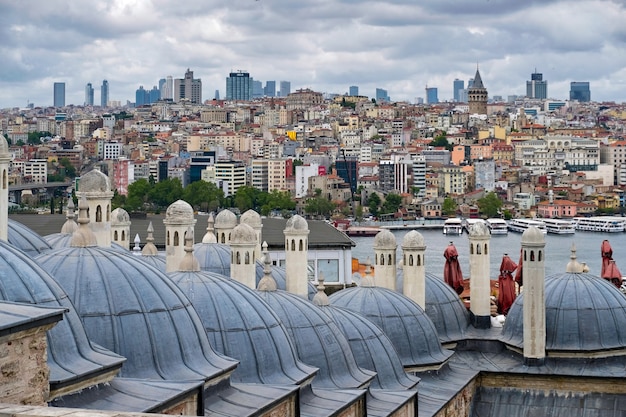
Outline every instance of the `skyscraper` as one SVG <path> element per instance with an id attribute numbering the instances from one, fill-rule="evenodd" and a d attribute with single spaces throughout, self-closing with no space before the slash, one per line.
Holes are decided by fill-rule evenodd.
<path id="1" fill-rule="evenodd" d="M 350 86 L 349 89 L 349 96 L 358 96 L 359 94 L 359 87 L 357 86 Z"/>
<path id="2" fill-rule="evenodd" d="M 376 88 L 375 93 L 375 98 L 377 102 L 390 102 L 390 98 L 389 98 L 387 90 L 380 88 Z"/>
<path id="3" fill-rule="evenodd" d="M 109 84 L 107 80 L 103 80 L 101 87 L 101 107 L 104 107 L 102 108 L 108 107 L 109 97 Z"/>
<path id="4" fill-rule="evenodd" d="M 526 82 L 526 95 L 528 98 L 541 99 L 547 99 L 547 81 L 543 80 L 543 76 L 542 73 L 537 73 L 536 71 L 531 74 L 531 80 Z"/>
<path id="5" fill-rule="evenodd" d="M 226 100 L 249 101 L 252 95 L 252 84 L 253 80 L 248 72 L 239 70 L 241 71 L 231 72 L 226 79 Z"/>
<path id="6" fill-rule="evenodd" d="M 65 105 L 65 83 L 63 82 L 56 82 L 54 83 L 53 92 L 53 103 L 54 107 L 64 107 Z"/>
<path id="7" fill-rule="evenodd" d="M 580 102 L 587 102 L 591 101 L 590 86 L 590 82 L 570 82 L 570 100 L 576 100 Z"/>
<path id="8" fill-rule="evenodd" d="M 438 97 L 438 89 L 434 87 L 426 87 L 426 104 L 435 104 L 439 102 Z"/>
<path id="9" fill-rule="evenodd" d="M 202 84 L 201 79 L 197 79 L 193 78 L 193 72 L 188 68 L 183 79 L 175 79 L 173 85 L 174 89 L 173 94 L 174 101 L 177 102 L 183 99 L 186 99 L 193 103 L 198 104 L 202 104 Z"/>
<path id="10" fill-rule="evenodd" d="M 263 86 L 261 81 L 253 80 L 252 81 L 252 98 L 256 99 L 257 98 L 262 98 L 264 94 Z"/>
<path id="11" fill-rule="evenodd" d="M 148 92 L 143 88 L 145 87 L 141 86 L 136 90 L 135 97 L 135 106 L 138 107 L 145 105 L 143 104 L 148 104 L 149 97 Z"/>
<path id="12" fill-rule="evenodd" d="M 291 83 L 288 81 L 280 81 L 279 88 L 280 86 L 280 95 L 281 97 L 285 97 L 289 95 L 291 92 Z"/>
<path id="13" fill-rule="evenodd" d="M 94 104 L 94 89 L 91 83 L 87 83 L 85 87 L 85 96 L 84 105 L 87 106 L 93 106 Z"/>
<path id="14" fill-rule="evenodd" d="M 264 88 L 264 95 L 267 97 L 275 97 L 276 93 L 276 82 L 274 81 L 266 81 L 266 84 Z"/>
<path id="15" fill-rule="evenodd" d="M 459 79 L 455 79 L 453 82 L 453 100 L 456 102 L 462 102 L 463 90 L 465 89 L 464 85 L 464 81 Z"/>

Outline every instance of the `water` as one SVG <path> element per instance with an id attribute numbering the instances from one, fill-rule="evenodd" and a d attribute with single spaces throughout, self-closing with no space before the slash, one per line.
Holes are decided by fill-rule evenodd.
<path id="1" fill-rule="evenodd" d="M 613 250 L 613 257 L 622 274 L 626 276 L 626 233 L 599 233 L 578 231 L 574 234 L 568 235 L 559 235 L 547 234 L 545 251 L 546 257 L 546 276 L 559 273 L 564 273 L 571 254 L 571 246 L 575 243 L 577 260 L 588 264 L 591 274 L 599 276 L 601 271 L 601 258 L 600 249 L 603 239 L 609 240 Z M 469 278 L 469 240 L 467 232 L 457 236 L 444 235 L 440 229 L 432 230 L 418 230 L 423 236 L 426 243 L 425 259 L 426 263 L 426 271 L 441 277 L 443 273 L 445 259 L 442 254 L 451 240 L 459 253 L 459 259 L 464 276 Z M 522 233 L 509 232 L 509 235 L 495 235 L 490 238 L 490 268 L 492 280 L 497 278 L 503 254 L 507 254 L 517 263 L 519 259 Z M 351 237 L 356 244 L 352 251 L 352 256 L 358 259 L 364 264 L 369 256 L 373 265 L 373 237 Z M 398 262 L 403 254 L 401 248 L 403 237 L 408 231 L 404 230 L 391 231 L 396 237 Z"/>

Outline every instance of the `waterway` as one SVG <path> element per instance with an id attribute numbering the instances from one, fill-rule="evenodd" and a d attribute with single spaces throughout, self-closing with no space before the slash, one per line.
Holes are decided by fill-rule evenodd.
<path id="1" fill-rule="evenodd" d="M 609 240 L 613 250 L 613 257 L 622 274 L 626 276 L 626 233 L 599 233 L 578 231 L 574 234 L 568 235 L 559 235 L 547 234 L 545 251 L 546 257 L 546 276 L 565 272 L 566 266 L 570 259 L 572 243 L 576 248 L 576 254 L 578 262 L 584 262 L 590 267 L 590 273 L 599 276 L 601 269 L 601 258 L 600 249 L 603 239 Z M 469 278 L 469 240 L 467 232 L 457 236 L 444 235 L 441 229 L 420 229 L 419 232 L 423 235 L 426 245 L 425 259 L 427 272 L 437 275 L 442 277 L 445 260 L 442 254 L 449 242 L 453 242 L 459 253 L 459 259 L 464 276 Z M 518 263 L 521 246 L 521 233 L 509 232 L 508 235 L 493 235 L 490 240 L 490 268 L 492 279 L 497 279 L 503 254 L 508 254 L 514 261 Z M 352 256 L 364 264 L 369 257 L 373 265 L 373 245 L 374 237 L 351 237 L 356 244 L 352 251 Z M 396 236 L 398 262 L 403 254 L 401 248 L 403 238 L 408 230 L 396 230 L 391 232 Z"/>

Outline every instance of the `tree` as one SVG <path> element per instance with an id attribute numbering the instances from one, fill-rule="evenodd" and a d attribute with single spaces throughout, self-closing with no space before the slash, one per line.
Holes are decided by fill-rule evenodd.
<path id="1" fill-rule="evenodd" d="M 273 190 L 273 191 L 265 196 L 265 201 L 262 205 L 260 211 L 262 215 L 268 215 L 273 210 L 282 211 L 280 212 L 294 210 L 296 205 L 295 201 L 291 198 L 291 194 L 286 191 Z"/>
<path id="2" fill-rule="evenodd" d="M 496 217 L 498 214 L 502 206 L 502 202 L 494 192 L 490 192 L 482 198 L 478 199 L 477 203 L 481 213 L 482 214 L 487 217 Z"/>
<path id="3" fill-rule="evenodd" d="M 437 147 L 443 147 L 448 150 L 451 151 L 453 150 L 453 146 L 449 143 L 445 134 L 445 133 L 435 137 L 429 144 L 430 146 Z"/>
<path id="4" fill-rule="evenodd" d="M 322 197 L 316 197 L 308 200 L 305 206 L 305 212 L 309 214 L 323 216 L 327 218 L 332 213 L 335 208 L 335 204 L 332 202 Z"/>
<path id="5" fill-rule="evenodd" d="M 382 213 L 396 213 L 400 207 L 402 203 L 402 198 L 399 194 L 389 193 L 386 197 L 382 209 Z"/>
<path id="6" fill-rule="evenodd" d="M 150 201 L 158 208 L 165 208 L 174 202 L 182 198 L 183 192 L 182 184 L 178 178 L 169 179 L 169 178 L 155 184 L 150 190 L 148 194 Z"/>
<path id="7" fill-rule="evenodd" d="M 212 211 L 223 205 L 224 197 L 224 192 L 214 184 L 201 180 L 195 181 L 187 185 L 184 189 L 182 199 L 189 203 L 191 205 L 197 210 L 206 211 Z"/>
<path id="8" fill-rule="evenodd" d="M 455 213 L 457 209 L 457 204 L 452 198 L 446 197 L 443 202 L 442 206 L 442 210 L 443 214 L 448 216 L 454 214 L 456 214 Z"/>
<path id="9" fill-rule="evenodd" d="M 145 179 L 141 178 L 128 185 L 128 189 L 127 196 L 124 208 L 129 212 L 143 210 L 147 208 L 149 193 L 152 187 L 149 181 Z"/>
<path id="10" fill-rule="evenodd" d="M 113 210 L 119 207 L 125 207 L 126 205 L 126 196 L 121 194 L 119 194 L 117 190 L 114 190 L 114 192 L 111 203 L 111 206 Z"/>
<path id="11" fill-rule="evenodd" d="M 233 201 L 233 205 L 239 209 L 241 213 L 242 213 L 250 209 L 253 209 L 257 207 L 258 202 L 260 195 L 263 192 L 251 186 L 243 186 L 239 187 L 235 193 Z"/>
<path id="12" fill-rule="evenodd" d="M 378 216 L 379 212 L 379 209 L 381 201 L 379 196 L 377 193 L 373 193 L 369 196 L 368 201 L 368 206 L 370 214 L 374 216 Z"/>
<path id="13" fill-rule="evenodd" d="M 65 176 L 70 178 L 73 179 L 76 177 L 76 170 L 69 159 L 66 157 L 64 157 L 59 160 L 60 167 L 61 166 L 66 169 L 65 170 Z"/>
<path id="14" fill-rule="evenodd" d="M 292 163 L 292 175 L 295 175 L 296 169 L 296 167 L 304 165 L 304 163 L 303 161 L 298 159 L 294 159 Z"/>
<path id="15" fill-rule="evenodd" d="M 44 137 L 51 136 L 51 133 L 46 131 L 41 131 L 37 132 L 29 132 L 28 134 L 28 138 L 27 140 L 29 144 L 41 144 L 41 138 Z"/>

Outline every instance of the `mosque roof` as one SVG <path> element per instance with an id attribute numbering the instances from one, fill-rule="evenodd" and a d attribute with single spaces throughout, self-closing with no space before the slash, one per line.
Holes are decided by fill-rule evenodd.
<path id="1" fill-rule="evenodd" d="M 215 222 L 214 224 L 215 228 L 226 229 L 230 229 L 234 228 L 237 224 L 237 216 L 231 211 L 227 209 L 224 209 L 217 214 L 215 218 Z"/>
<path id="2" fill-rule="evenodd" d="M 120 207 L 118 207 L 111 212 L 111 224 L 112 226 L 121 225 L 130 225 L 130 221 L 131 222 L 129 213 L 127 211 Z"/>
<path id="3" fill-rule="evenodd" d="M 249 209 L 242 214 L 239 221 L 242 223 L 247 224 L 254 228 L 255 227 L 262 227 L 262 219 L 260 215 L 255 210 Z"/>
<path id="4" fill-rule="evenodd" d="M 285 231 L 308 231 L 309 229 L 307 221 L 301 216 L 296 214 L 288 219 L 285 226 Z"/>
<path id="5" fill-rule="evenodd" d="M 83 193 L 111 193 L 111 184 L 108 176 L 97 169 L 93 169 L 86 173 L 81 175 L 79 179 L 79 185 L 78 192 Z"/>
<path id="6" fill-rule="evenodd" d="M 34 256 L 52 250 L 51 245 L 46 240 L 31 229 L 23 224 L 9 218 L 8 221 L 8 242 L 12 245 L 20 249 L 30 256 Z"/>
<path id="7" fill-rule="evenodd" d="M 230 277 L 231 249 L 227 244 L 213 243 L 196 243 L 193 247 L 193 253 L 200 265 L 201 270 L 216 273 L 226 277 Z"/>
<path id="8" fill-rule="evenodd" d="M 1 154 L 9 154 L 9 146 L 7 140 L 6 140 L 3 135 L 0 139 L 0 156 L 4 156 Z"/>
<path id="9" fill-rule="evenodd" d="M 68 233 L 55 233 L 50 235 L 44 236 L 43 239 L 51 246 L 51 250 L 56 249 L 66 248 L 71 246 L 72 234 Z M 129 253 L 128 249 L 115 242 L 111 242 L 110 248 L 118 252 Z"/>
<path id="10" fill-rule="evenodd" d="M 443 349 L 440 343 L 435 326 L 421 307 L 407 297 L 395 291 L 381 287 L 367 286 L 359 286 L 344 289 L 333 293 L 330 297 L 331 304 L 349 309 L 359 313 L 379 326 L 391 340 L 399 355 L 404 367 L 429 367 L 442 365 L 454 352 Z"/>

